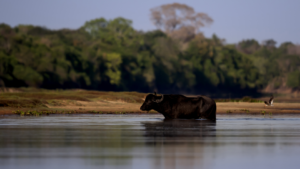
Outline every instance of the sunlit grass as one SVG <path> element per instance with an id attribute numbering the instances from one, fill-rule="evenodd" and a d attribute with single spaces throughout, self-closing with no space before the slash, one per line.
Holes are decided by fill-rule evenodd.
<path id="1" fill-rule="evenodd" d="M 247 113 L 251 112 L 247 109 L 241 109 L 241 111 L 245 111 Z"/>
<path id="2" fill-rule="evenodd" d="M 259 103 L 263 103 L 263 101 L 249 97 L 250 96 L 246 96 L 240 99 L 229 99 L 231 98 L 223 99 L 213 99 L 217 102 L 244 102 Z"/>
<path id="3" fill-rule="evenodd" d="M 230 111 L 232 110 L 227 110 L 226 113 L 228 113 L 228 114 L 233 112 Z"/>
<path id="4" fill-rule="evenodd" d="M 44 90 L 25 90 L 20 92 L 10 93 L 0 93 L 0 107 L 28 108 L 32 108 L 47 107 L 47 105 L 54 106 L 64 106 L 64 103 L 61 101 L 66 101 L 68 103 L 73 103 L 78 106 L 82 105 L 75 101 L 84 101 L 88 102 L 95 101 L 117 101 L 129 103 L 142 103 L 143 99 L 146 95 L 145 93 L 131 92 L 104 92 L 98 91 L 76 90 L 48 90 L 42 89 Z"/>

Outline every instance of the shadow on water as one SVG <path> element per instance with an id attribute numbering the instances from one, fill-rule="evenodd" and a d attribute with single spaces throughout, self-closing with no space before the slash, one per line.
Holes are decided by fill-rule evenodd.
<path id="1" fill-rule="evenodd" d="M 167 141 L 163 143 L 178 143 L 178 139 L 180 143 L 182 141 L 187 141 L 192 138 L 216 137 L 216 122 L 213 122 L 205 120 L 191 120 L 173 119 L 171 120 L 164 120 L 156 122 L 142 122 L 142 124 L 145 128 L 145 132 L 144 136 L 150 140 L 148 143 L 150 142 L 154 143 L 159 140 L 160 141 Z"/>

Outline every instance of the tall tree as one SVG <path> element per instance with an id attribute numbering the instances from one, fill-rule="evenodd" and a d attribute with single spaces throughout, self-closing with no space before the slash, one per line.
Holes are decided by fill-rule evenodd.
<path id="1" fill-rule="evenodd" d="M 174 3 L 172 4 L 168 4 L 157 7 L 151 9 L 151 19 L 157 28 L 160 29 L 175 38 L 185 41 L 190 40 L 195 34 L 199 33 L 199 28 L 207 25 L 212 23 L 213 22 L 212 18 L 207 15 L 207 14 L 199 12 L 200 13 L 196 13 L 193 8 L 184 4 Z"/>

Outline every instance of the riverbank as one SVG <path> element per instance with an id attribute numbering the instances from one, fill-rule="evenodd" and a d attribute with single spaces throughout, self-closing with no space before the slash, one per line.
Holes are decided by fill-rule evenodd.
<path id="1" fill-rule="evenodd" d="M 139 110 L 147 93 L 127 92 L 103 92 L 97 91 L 75 90 L 43 90 L 25 89 L 22 91 L 0 93 L 0 114 L 10 115 L 14 114 L 27 115 L 58 114 L 74 114 L 78 113 L 81 114 L 85 113 L 98 114 L 128 114 L 137 113 L 139 114 L 158 113 L 155 111 L 146 112 Z M 281 97 L 275 99 L 274 106 L 265 107 L 262 100 L 267 100 L 268 98 L 255 99 L 254 102 L 244 102 L 245 98 L 240 100 L 236 99 L 232 101 L 228 98 L 226 102 L 220 99 L 216 99 L 217 103 L 217 114 L 247 114 L 245 113 L 254 114 L 275 114 L 300 113 L 300 103 L 290 103 L 288 98 Z M 279 103 L 275 101 L 280 100 L 286 101 L 283 103 Z"/>
<path id="2" fill-rule="evenodd" d="M 27 115 L 33 115 L 36 113 L 40 112 L 39 115 L 42 114 L 87 114 L 85 113 L 94 114 L 149 114 L 158 113 L 153 110 L 149 112 L 139 110 L 141 103 L 135 103 L 118 102 L 116 101 L 112 102 L 106 101 L 108 102 L 85 102 L 79 101 L 80 105 L 51 106 L 47 108 L 15 108 L 9 107 L 1 108 L 0 114 L 4 114 L 8 115 L 25 113 L 22 115 L 26 115 L 27 111 L 29 114 Z M 239 103 L 227 102 L 225 103 L 217 103 L 217 114 L 269 114 L 291 114 L 300 113 L 300 103 L 277 103 L 270 107 L 265 107 L 263 103 L 245 103 L 241 102 Z"/>

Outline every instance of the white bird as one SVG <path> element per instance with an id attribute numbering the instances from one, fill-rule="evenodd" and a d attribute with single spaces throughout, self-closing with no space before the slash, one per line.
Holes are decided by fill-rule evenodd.
<path id="1" fill-rule="evenodd" d="M 267 103 L 267 101 L 264 101 L 266 107 L 267 106 L 273 106 L 273 103 L 274 97 L 272 96 Z"/>

